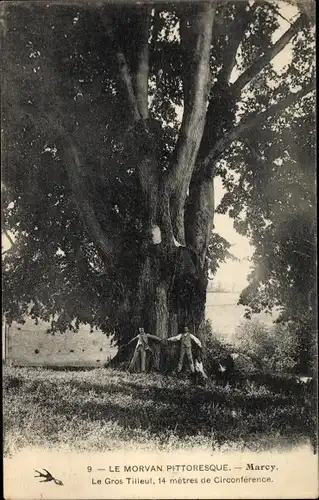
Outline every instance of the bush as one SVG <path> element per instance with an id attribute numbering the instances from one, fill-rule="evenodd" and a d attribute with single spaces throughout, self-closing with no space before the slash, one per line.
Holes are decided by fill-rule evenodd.
<path id="1" fill-rule="evenodd" d="M 206 320 L 199 330 L 198 335 L 202 343 L 203 347 L 203 351 L 211 351 L 215 353 L 217 358 L 218 357 L 227 355 L 231 353 L 233 348 L 228 343 L 224 343 L 219 332 L 213 330 L 212 325 L 210 320 Z"/>
<path id="2" fill-rule="evenodd" d="M 298 342 L 297 338 L 291 330 L 288 325 L 276 324 L 270 330 L 270 336 L 274 346 L 274 351 L 272 356 L 269 360 L 270 368 L 279 372 L 293 372 L 297 366 L 298 354 Z"/>
<path id="3" fill-rule="evenodd" d="M 298 361 L 294 369 L 300 374 L 315 377 L 317 372 L 317 345 L 318 333 L 316 321 L 311 311 L 307 311 L 299 316 L 297 321 L 290 320 L 287 327 L 294 340 L 294 358 Z"/>
<path id="4" fill-rule="evenodd" d="M 198 334 L 202 342 L 203 348 L 203 354 L 202 359 L 205 370 L 208 376 L 220 379 L 227 379 L 231 377 L 234 369 L 234 364 L 231 355 L 234 349 L 230 344 L 223 342 L 219 333 L 213 331 L 211 323 L 208 319 L 203 325 L 199 331 Z M 222 364 L 225 371 L 221 371 L 221 366 Z"/>
<path id="5" fill-rule="evenodd" d="M 298 353 L 298 342 L 295 334 L 291 330 L 288 325 L 280 324 L 276 324 L 270 327 L 254 319 L 239 324 L 235 332 L 235 340 L 238 350 L 254 359 L 259 359 L 266 369 L 272 371 L 282 373 L 293 373 L 297 365 Z"/>

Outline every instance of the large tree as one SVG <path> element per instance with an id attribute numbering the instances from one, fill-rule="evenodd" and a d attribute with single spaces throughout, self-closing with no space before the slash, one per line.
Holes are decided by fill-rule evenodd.
<path id="1" fill-rule="evenodd" d="M 294 4 L 289 20 L 283 20 L 284 4 L 245 0 L 238 2 L 157 3 L 145 6 L 131 4 L 33 3 L 2 4 L 4 61 L 3 82 L 3 224 L 16 238 L 4 261 L 4 311 L 8 320 L 21 319 L 28 311 L 35 318 L 55 318 L 51 328 L 63 331 L 71 325 L 85 322 L 114 334 L 120 343 L 125 343 L 139 324 L 161 337 L 174 334 L 185 323 L 197 328 L 203 319 L 208 273 L 228 251 L 227 242 L 213 232 L 214 200 L 214 178 L 220 174 L 226 180 L 228 168 L 235 165 L 243 148 L 252 155 L 260 154 L 253 139 L 260 133 L 270 146 L 276 143 L 276 131 L 282 127 L 281 116 L 286 109 L 294 110 L 313 90 L 313 10 L 308 3 Z M 292 60 L 280 74 L 275 70 L 274 60 L 286 47 L 291 47 Z M 233 210 L 241 207 L 241 199 L 231 196 Z M 265 160 L 262 172 L 256 172 L 261 184 L 268 165 Z M 237 167 L 244 169 L 244 161 Z"/>

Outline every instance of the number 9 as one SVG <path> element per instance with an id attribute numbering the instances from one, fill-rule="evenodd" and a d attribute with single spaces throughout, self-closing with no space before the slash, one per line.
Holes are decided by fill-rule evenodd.
<path id="1" fill-rule="evenodd" d="M 88 472 L 91 472 L 92 471 L 92 467 L 90 466 L 88 466 L 87 469 Z"/>

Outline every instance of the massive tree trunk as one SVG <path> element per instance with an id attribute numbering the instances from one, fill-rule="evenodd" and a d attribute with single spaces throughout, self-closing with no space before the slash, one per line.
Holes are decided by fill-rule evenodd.
<path id="1" fill-rule="evenodd" d="M 139 139 L 144 156 L 140 161 L 137 167 L 148 216 L 146 236 L 141 253 L 142 257 L 135 301 L 136 319 L 148 330 L 162 338 L 176 334 L 180 327 L 191 325 L 194 330 L 197 321 L 193 311 L 197 306 L 198 288 L 204 289 L 204 258 L 199 256 L 196 248 L 189 245 L 185 238 L 185 206 L 193 172 L 204 129 L 210 84 L 210 73 L 209 64 L 213 22 L 215 13 L 215 2 L 208 2 L 195 6 L 182 8 L 180 19 L 181 44 L 188 54 L 188 63 L 189 67 L 185 68 L 184 93 L 184 110 L 179 137 L 168 173 L 161 178 L 153 149 L 154 142 L 145 119 L 145 110 L 136 120 L 136 110 L 145 109 L 145 91 L 148 74 L 148 60 L 147 37 L 142 37 L 137 58 L 138 65 L 137 70 L 138 76 L 130 80 L 125 69 L 125 62 L 119 49 L 118 56 L 122 59 L 120 67 L 127 96 L 127 102 L 131 104 L 132 118 L 139 135 Z M 132 95 L 136 95 L 136 101 L 132 102 Z M 200 204 L 194 210 L 201 210 Z M 148 135 L 150 148 L 147 148 Z M 206 234 L 210 228 L 205 228 Z"/>

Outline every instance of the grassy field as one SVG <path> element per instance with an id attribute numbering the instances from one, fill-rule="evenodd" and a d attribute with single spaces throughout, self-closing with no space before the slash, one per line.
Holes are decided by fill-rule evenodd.
<path id="1" fill-rule="evenodd" d="M 240 383 L 224 384 L 210 383 L 205 387 L 194 385 L 187 379 L 178 379 L 157 374 L 130 374 L 114 370 L 98 369 L 74 371 L 61 371 L 37 368 L 21 368 L 5 366 L 3 371 L 5 450 L 7 456 L 19 449 L 30 446 L 60 449 L 64 447 L 89 451 L 102 451 L 118 449 L 161 449 L 167 451 L 173 449 L 198 447 L 217 451 L 240 450 L 259 450 L 285 448 L 307 441 L 313 432 L 314 425 L 311 409 L 311 399 L 302 394 L 297 395 L 285 390 L 271 389 L 268 385 L 246 380 Z"/>

